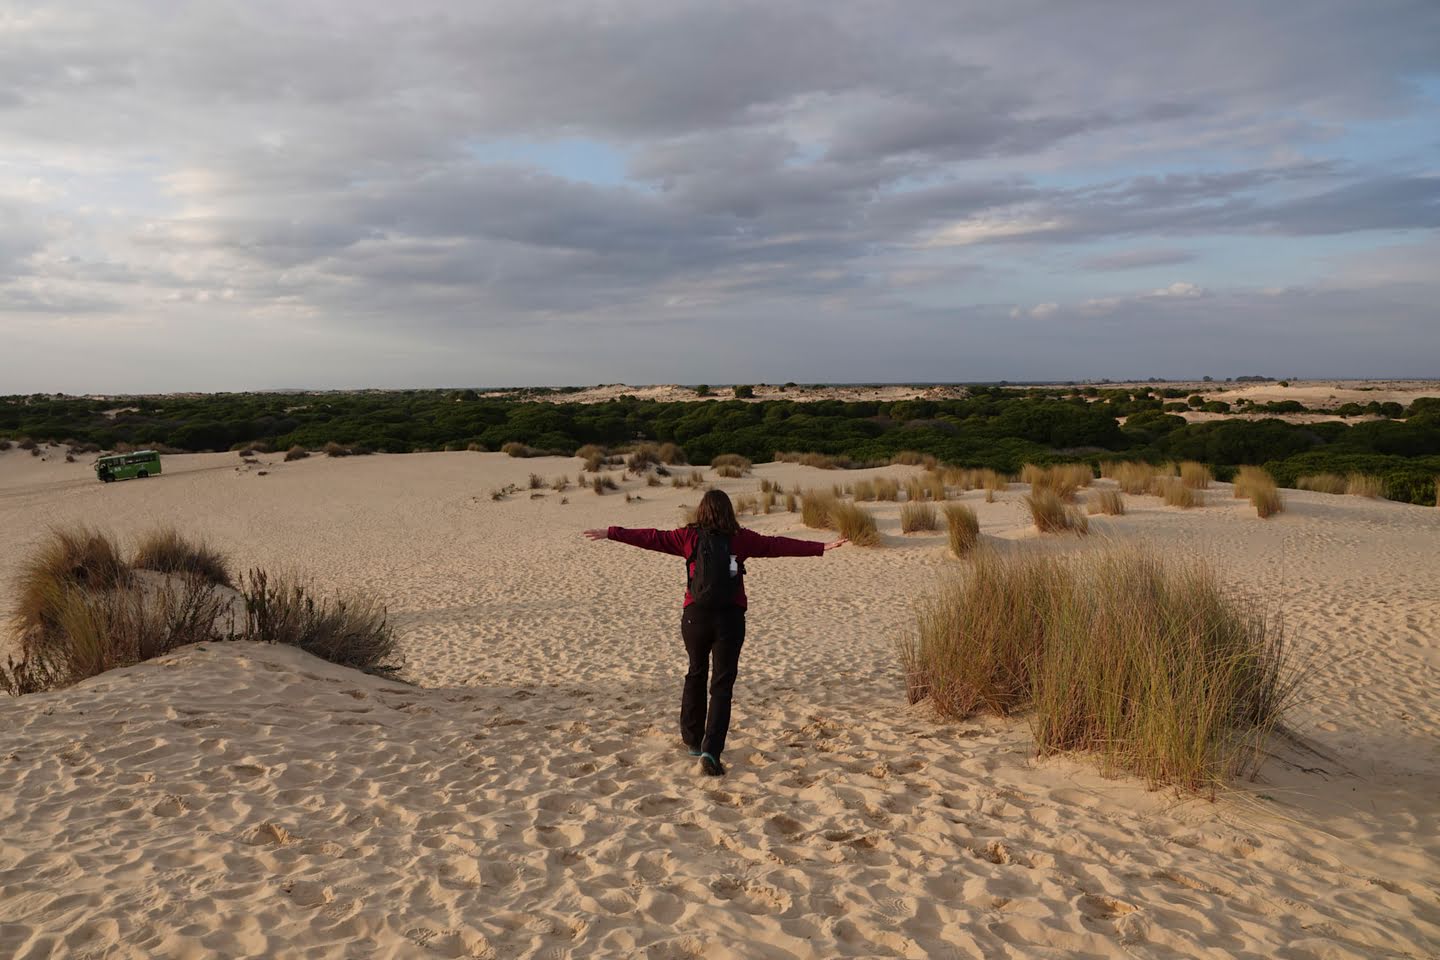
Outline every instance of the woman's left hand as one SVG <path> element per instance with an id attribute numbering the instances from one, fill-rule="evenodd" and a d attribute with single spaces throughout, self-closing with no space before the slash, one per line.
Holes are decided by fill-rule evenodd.
<path id="1" fill-rule="evenodd" d="M 839 548 L 849 543 L 848 538 L 842 538 L 824 545 L 824 550 L 827 552 L 831 550 Z"/>
<path id="2" fill-rule="evenodd" d="M 608 529 L 591 529 L 583 531 L 583 536 L 592 541 L 608 539 Z"/>

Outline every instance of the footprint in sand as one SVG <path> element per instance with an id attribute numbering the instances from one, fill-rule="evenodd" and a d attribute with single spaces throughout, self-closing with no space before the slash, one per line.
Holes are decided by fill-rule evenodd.
<path id="1" fill-rule="evenodd" d="M 322 906 L 334 901 L 334 892 L 332 888 L 316 881 L 294 881 L 282 888 L 297 905 L 305 907 Z"/>
<path id="2" fill-rule="evenodd" d="M 1079 898 L 1078 907 L 1083 916 L 1093 919 L 1115 919 L 1135 912 L 1138 908 L 1133 904 L 1104 895 L 1084 894 Z"/>

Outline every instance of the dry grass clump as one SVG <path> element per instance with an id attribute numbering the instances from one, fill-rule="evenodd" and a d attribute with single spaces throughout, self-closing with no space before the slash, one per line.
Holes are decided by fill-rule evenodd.
<path id="1" fill-rule="evenodd" d="M 1272 484 L 1269 488 L 1254 488 L 1250 494 L 1250 499 L 1260 518 L 1265 519 L 1284 511 L 1283 500 L 1277 487 Z"/>
<path id="2" fill-rule="evenodd" d="M 760 504 L 761 512 L 768 515 L 775 510 L 777 498 L 777 493 L 775 489 L 771 488 L 760 494 Z"/>
<path id="3" fill-rule="evenodd" d="M 856 501 L 876 501 L 876 488 L 874 480 L 862 479 L 856 481 L 853 485 L 853 494 Z"/>
<path id="4" fill-rule="evenodd" d="M 1338 475 L 1329 473 L 1300 476 L 1295 483 L 1297 489 L 1338 495 L 1346 492 L 1347 486 L 1346 479 Z"/>
<path id="5" fill-rule="evenodd" d="M 1258 487 L 1275 487 L 1275 482 L 1268 472 L 1256 466 L 1243 465 L 1238 468 L 1232 484 L 1232 494 L 1235 499 L 1244 499 L 1249 497 L 1252 490 Z"/>
<path id="6" fill-rule="evenodd" d="M 672 442 L 666 442 L 659 445 L 658 453 L 660 460 L 666 465 L 684 465 L 688 463 L 687 457 L 682 448 Z"/>
<path id="7" fill-rule="evenodd" d="M 1089 514 L 1124 515 L 1126 511 L 1123 496 L 1119 490 L 1098 490 L 1087 500 L 1086 509 Z"/>
<path id="8" fill-rule="evenodd" d="M 912 477 L 907 479 L 904 486 L 906 499 L 909 502 L 917 502 L 925 500 L 927 496 L 927 489 L 919 477 Z"/>
<path id="9" fill-rule="evenodd" d="M 873 516 L 866 510 L 851 502 L 834 501 L 828 509 L 828 516 L 831 526 L 856 546 L 867 547 L 880 545 L 881 539 Z"/>
<path id="10" fill-rule="evenodd" d="M 937 501 L 944 501 L 948 499 L 948 492 L 944 478 L 940 470 L 927 471 L 921 475 L 921 481 L 930 499 Z"/>
<path id="11" fill-rule="evenodd" d="M 832 529 L 831 513 L 838 503 L 837 497 L 830 490 L 811 489 L 805 491 L 801 500 L 801 512 L 802 522 L 805 526 L 816 529 Z"/>
<path id="12" fill-rule="evenodd" d="M 784 503 L 786 512 L 793 513 L 797 511 L 799 497 L 792 491 L 786 491 L 784 498 Z"/>
<path id="13" fill-rule="evenodd" d="M 1032 520 L 1039 531 L 1061 533 L 1071 532 L 1082 535 L 1088 534 L 1088 519 L 1079 509 L 1066 503 L 1051 489 L 1042 487 L 1037 491 L 1025 496 L 1024 500 L 1030 512 Z"/>
<path id="14" fill-rule="evenodd" d="M 1122 462 L 1117 464 L 1111 464 L 1111 476 L 1123 493 L 1131 495 L 1149 494 L 1158 474 L 1157 468 L 1150 464 L 1141 462 Z"/>
<path id="15" fill-rule="evenodd" d="M 161 655 L 186 644 L 219 638 L 218 626 L 230 608 L 229 600 L 220 594 L 216 584 L 202 577 L 181 577 L 143 586 L 129 584 L 101 591 L 79 582 L 61 586 L 51 597 L 50 607 L 54 620 L 45 630 L 24 636 L 19 663 L 9 658 L 0 670 L 0 690 L 16 696 L 72 684 L 105 671 L 134 664 Z"/>
<path id="16" fill-rule="evenodd" d="M 979 522 L 974 510 L 967 505 L 951 503 L 944 506 L 944 514 L 946 519 L 950 548 L 957 557 L 968 557 L 979 544 Z"/>
<path id="17" fill-rule="evenodd" d="M 1180 478 L 1171 476 L 1157 476 L 1154 481 L 1153 492 L 1160 497 L 1165 505 L 1187 509 L 1203 506 L 1203 494 L 1198 493 L 1195 488 L 1189 487 Z"/>
<path id="18" fill-rule="evenodd" d="M 343 457 L 350 456 L 352 452 L 350 448 L 333 441 L 330 441 L 325 444 L 321 451 L 328 457 Z"/>
<path id="19" fill-rule="evenodd" d="M 794 463 L 819 469 L 831 470 L 839 468 L 840 464 L 837 458 L 824 454 L 813 452 L 784 451 L 775 453 L 775 457 L 777 461 Z"/>
<path id="20" fill-rule="evenodd" d="M 1008 487 L 1008 479 L 1003 475 L 993 470 L 986 469 L 979 472 L 980 486 L 986 490 L 986 502 L 995 502 L 995 493 L 1005 491 Z"/>
<path id="21" fill-rule="evenodd" d="M 895 454 L 890 460 L 891 465 L 923 466 L 927 470 L 935 470 L 938 466 L 938 462 L 934 455 L 907 450 Z"/>
<path id="22" fill-rule="evenodd" d="M 878 477 L 873 480 L 876 500 L 881 501 L 893 502 L 898 501 L 900 490 L 899 481 L 892 477 Z"/>
<path id="23" fill-rule="evenodd" d="M 902 533 L 909 533 L 919 531 L 932 531 L 938 529 L 938 521 L 936 509 L 931 503 L 909 502 L 902 506 L 900 514 Z"/>
<path id="24" fill-rule="evenodd" d="M 178 575 L 199 577 L 212 583 L 233 588 L 234 584 L 225 556 L 206 544 L 189 541 L 171 527 L 153 532 L 140 541 L 131 559 L 131 567 Z"/>
<path id="25" fill-rule="evenodd" d="M 1199 490 L 1208 489 L 1213 481 L 1213 476 L 1208 467 L 1201 463 L 1192 461 L 1184 461 L 1179 466 L 1179 473 L 1181 481 L 1187 488 Z"/>
<path id="26" fill-rule="evenodd" d="M 566 475 L 560 475 L 553 479 L 550 484 L 551 488 L 557 492 L 565 492 L 570 486 L 570 478 Z"/>
<path id="27" fill-rule="evenodd" d="M 99 592 L 113 590 L 128 583 L 130 572 L 115 543 L 108 535 L 82 528 L 74 530 L 53 530 L 34 555 L 22 564 L 13 585 L 17 600 L 13 612 L 24 654 L 32 639 L 38 640 L 57 625 L 68 594 L 77 589 Z"/>
<path id="28" fill-rule="evenodd" d="M 1302 679 L 1279 631 L 1255 605 L 1234 598 L 1203 563 L 1163 563 L 1156 555 L 1134 547 L 1111 549 L 1073 564 L 1045 554 L 977 555 L 972 576 L 949 580 L 917 606 L 916 629 L 899 645 L 911 703 L 928 699 L 943 716 L 958 720 L 983 709 L 1001 715 L 1032 706 L 1031 728 L 1041 754 L 1082 751 L 1097 753 L 1104 767 L 1134 772 L 1152 783 L 1211 793 L 1227 779 L 1247 773 L 1261 758 L 1266 737 L 1278 726 Z"/>
<path id="29" fill-rule="evenodd" d="M 533 490 L 539 490 L 545 486 L 545 480 L 539 475 L 533 472 L 528 475 L 528 489 Z"/>
<path id="30" fill-rule="evenodd" d="M 1075 502 L 1082 487 L 1089 486 L 1093 479 L 1093 473 L 1086 464 L 1064 464 L 1047 467 L 1040 467 L 1033 464 L 1026 464 L 1021 471 L 1021 481 L 1030 484 L 1032 493 L 1046 491 L 1053 493 L 1063 501 L 1069 503 Z"/>
<path id="31" fill-rule="evenodd" d="M 1233 486 L 1235 498 L 1248 498 L 1256 509 L 1258 517 L 1265 519 L 1284 511 L 1283 500 L 1275 482 L 1269 473 L 1260 468 L 1252 466 L 1241 466 L 1237 472 Z"/>
<path id="32" fill-rule="evenodd" d="M 299 445 L 295 445 L 288 449 L 284 456 L 284 462 L 291 462 L 310 457 L 310 452 L 304 447 Z"/>
<path id="33" fill-rule="evenodd" d="M 751 471 L 752 463 L 748 458 L 735 454 L 721 454 L 712 459 L 711 466 L 719 476 L 735 478 L 743 476 Z"/>
<path id="34" fill-rule="evenodd" d="M 608 490 L 618 490 L 619 486 L 612 476 L 608 474 L 597 474 L 592 480 L 590 485 L 593 492 L 598 495 L 602 495 Z"/>
<path id="35" fill-rule="evenodd" d="M 246 620 L 240 639 L 290 645 L 333 663 L 380 675 L 393 675 L 403 667 L 403 659 L 384 606 L 370 596 L 360 595 L 333 600 L 317 597 L 311 587 L 298 581 L 278 578 L 274 581 L 262 570 L 252 570 L 244 579 L 241 588 Z"/>
<path id="36" fill-rule="evenodd" d="M 750 495 L 737 495 L 733 501 L 733 508 L 737 515 L 749 513 L 753 515 L 758 511 L 759 503 L 757 497 Z"/>
<path id="37" fill-rule="evenodd" d="M 1383 498 L 1384 484 L 1381 477 L 1353 472 L 1346 478 L 1345 494 L 1370 498 Z"/>

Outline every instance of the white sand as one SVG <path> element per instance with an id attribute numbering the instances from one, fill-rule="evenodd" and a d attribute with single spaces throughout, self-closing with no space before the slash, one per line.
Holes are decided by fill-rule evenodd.
<path id="1" fill-rule="evenodd" d="M 696 492 L 627 485 L 643 502 L 579 491 L 490 502 L 489 488 L 577 471 L 580 462 L 455 453 L 267 463 L 238 472 L 235 454 L 168 457 L 163 478 L 101 486 L 85 465 L 0 453 L 0 605 L 12 602 L 7 580 L 50 524 L 97 523 L 127 538 L 163 522 L 207 538 L 243 566 L 293 567 L 331 588 L 365 590 L 389 602 L 420 687 L 374 679 L 281 648 L 209 643 L 60 692 L 0 702 L 0 957 L 875 957 L 1433 957 L 1440 931 L 1440 510 L 1310 493 L 1287 493 L 1288 513 L 1265 522 L 1220 486 L 1203 509 L 1184 512 L 1132 497 L 1127 517 L 1091 519 L 1097 531 L 1212 556 L 1229 577 L 1277 599 L 1296 643 L 1316 659 L 1316 678 L 1294 720 L 1325 757 L 1282 745 L 1259 781 L 1214 804 L 1101 777 L 1085 761 L 1034 761 L 1024 725 L 985 720 L 946 726 L 905 705 L 891 641 L 909 618 L 909 598 L 949 568 L 941 534 L 900 536 L 896 504 L 877 505 L 886 547 L 751 564 L 752 608 L 724 780 L 699 778 L 678 744 L 680 560 L 578 537 L 591 525 L 670 526 Z M 986 535 L 1041 549 L 1087 550 L 1095 543 L 1035 537 L 1014 490 L 992 505 L 970 492 Z M 756 477 L 824 484 L 908 469 L 846 473 L 765 464 Z M 760 531 L 822 539 L 783 513 L 746 521 Z M 750 478 L 723 483 L 733 493 L 756 489 Z"/>

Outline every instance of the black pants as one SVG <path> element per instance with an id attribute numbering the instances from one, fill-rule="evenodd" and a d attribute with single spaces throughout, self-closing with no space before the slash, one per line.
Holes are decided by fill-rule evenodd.
<path id="1" fill-rule="evenodd" d="M 681 733 L 686 744 L 718 758 L 723 751 L 730 720 L 733 689 L 738 669 L 738 662 L 745 635 L 745 610 L 734 606 L 711 610 L 702 610 L 692 605 L 686 608 L 682 618 L 682 635 L 689 658 L 689 666 L 684 683 L 681 710 Z M 707 712 L 707 673 L 713 656 L 713 674 L 709 680 L 709 703 Z"/>

